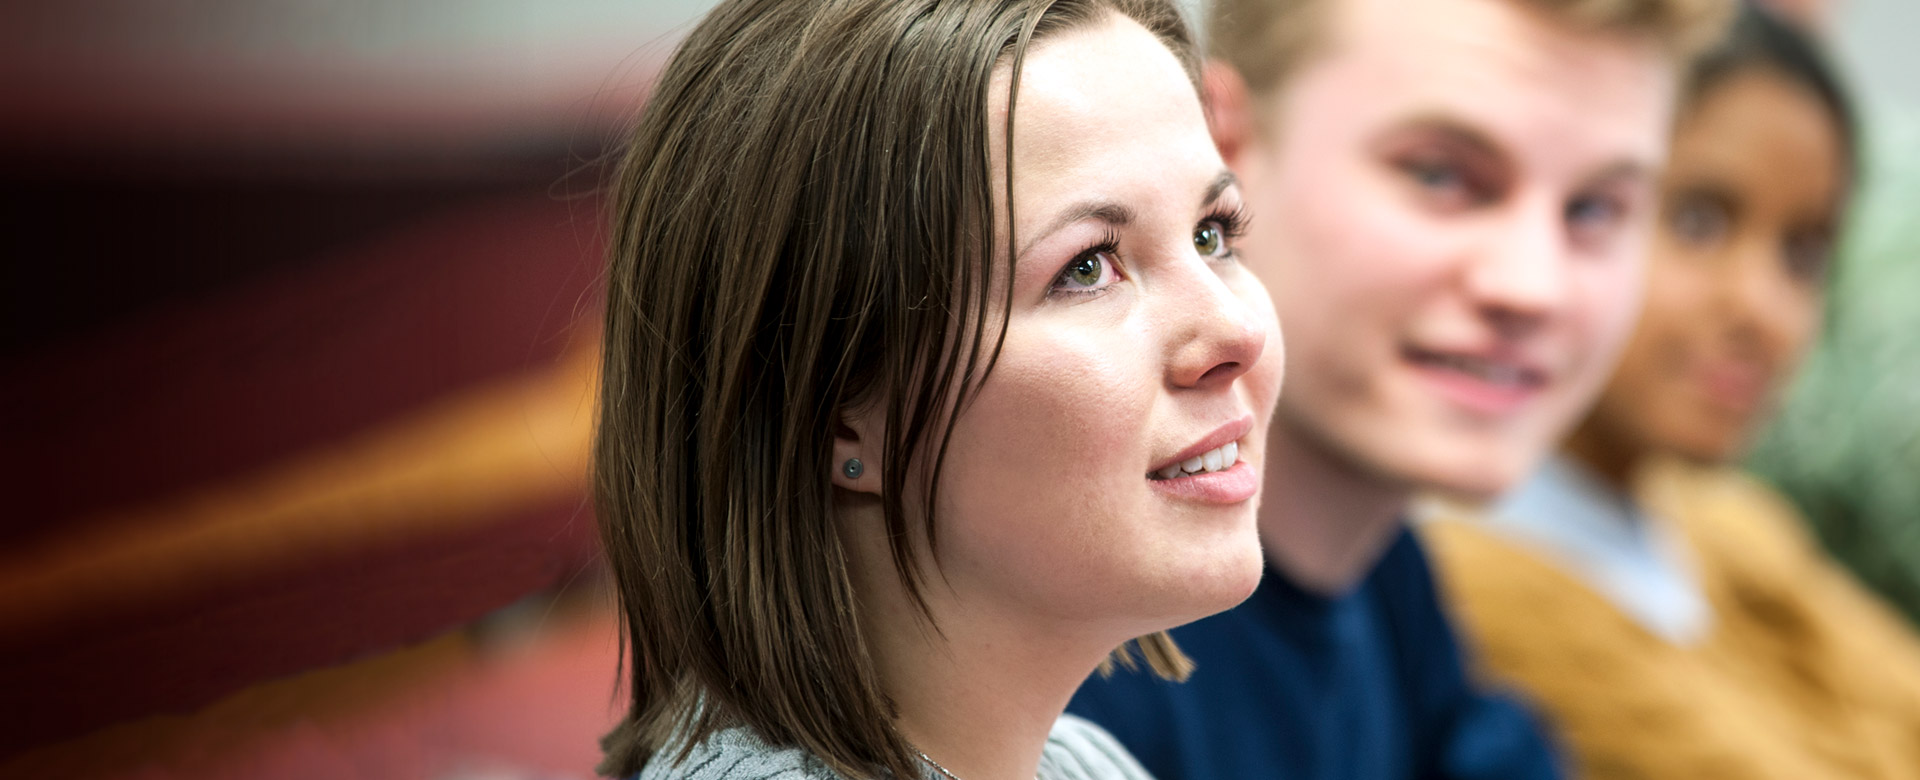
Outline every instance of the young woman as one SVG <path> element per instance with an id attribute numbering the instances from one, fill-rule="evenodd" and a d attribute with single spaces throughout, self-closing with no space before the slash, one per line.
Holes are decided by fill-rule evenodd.
<path id="1" fill-rule="evenodd" d="M 1602 396 L 1557 457 L 1477 522 L 1439 522 L 1426 528 L 1457 609 L 1495 675 L 1530 691 L 1568 738 L 1585 777 L 1920 778 L 1920 645 L 1910 631 L 1823 555 L 1784 501 L 1731 466 L 1819 330 L 1830 251 L 1854 174 L 1852 124 L 1842 91 L 1802 34 L 1750 10 L 1724 43 L 1697 64 L 1663 184 L 1664 221 L 1655 241 L 1643 316 Z"/>
<path id="2" fill-rule="evenodd" d="M 667 67 L 632 140 L 616 194 L 595 472 L 596 504 L 626 626 L 631 711 L 606 741 L 605 773 L 650 778 L 871 777 L 1007 780 L 1143 776 L 1136 763 L 1097 728 L 1060 716 L 1076 685 L 1132 637 L 1155 669 L 1178 677 L 1185 661 L 1158 631 L 1233 606 L 1256 587 L 1262 565 L 1254 523 L 1263 439 L 1282 373 L 1277 323 L 1265 289 L 1235 261 L 1239 196 L 1208 135 L 1195 87 L 1196 57 L 1175 7 L 1157 0 L 727 0 L 695 28 Z"/>

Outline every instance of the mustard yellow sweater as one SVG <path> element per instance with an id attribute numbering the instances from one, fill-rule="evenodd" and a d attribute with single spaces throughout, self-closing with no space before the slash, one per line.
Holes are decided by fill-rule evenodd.
<path id="1" fill-rule="evenodd" d="M 1714 612 L 1711 631 L 1701 642 L 1681 647 L 1656 636 L 1535 551 L 1494 535 L 1463 515 L 1427 523 L 1421 528 L 1459 627 L 1491 679 L 1529 693 L 1568 742 L 1579 776 L 1589 778 L 1731 778 L 1769 780 L 1920 778 L 1920 642 L 1905 623 L 1831 562 L 1801 529 L 1798 515 L 1776 494 L 1738 472 L 1666 463 L 1644 468 L 1634 491 L 1651 515 L 1673 522 L 1691 549 L 1700 584 Z"/>

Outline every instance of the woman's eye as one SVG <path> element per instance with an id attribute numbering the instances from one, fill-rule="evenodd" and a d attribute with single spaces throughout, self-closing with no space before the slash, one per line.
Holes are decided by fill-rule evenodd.
<path id="1" fill-rule="evenodd" d="M 1224 255 L 1227 249 L 1225 231 L 1224 227 L 1214 220 L 1208 220 L 1200 225 L 1196 230 L 1193 237 L 1194 244 L 1197 251 L 1202 257 L 1216 257 Z"/>
<path id="2" fill-rule="evenodd" d="M 1116 281 L 1118 276 L 1110 248 L 1096 248 L 1078 255 L 1064 267 L 1056 279 L 1052 288 L 1054 292 L 1087 293 L 1102 290 Z"/>
<path id="3" fill-rule="evenodd" d="M 1731 218 L 1724 206 L 1712 200 L 1703 198 L 1682 198 L 1671 211 L 1667 221 L 1669 232 L 1682 243 L 1698 248 L 1708 248 L 1719 244 L 1726 237 L 1731 225 Z"/>
<path id="4" fill-rule="evenodd" d="M 1824 281 L 1831 261 L 1831 241 L 1825 235 L 1808 233 L 1787 237 L 1782 249 L 1783 259 L 1789 274 L 1799 280 L 1810 282 Z"/>

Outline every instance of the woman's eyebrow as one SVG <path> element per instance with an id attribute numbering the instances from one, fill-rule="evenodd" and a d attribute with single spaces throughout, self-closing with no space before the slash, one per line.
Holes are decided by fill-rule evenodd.
<path id="1" fill-rule="evenodd" d="M 1237 177 L 1229 170 L 1224 169 L 1218 173 L 1210 184 L 1205 195 L 1201 200 L 1200 207 L 1204 209 L 1211 205 L 1228 189 L 1237 184 Z"/>
<path id="2" fill-rule="evenodd" d="M 1737 187 L 1729 186 L 1719 181 L 1709 179 L 1704 181 L 1690 182 L 1682 182 L 1673 187 L 1673 199 L 1683 197 L 1705 200 L 1726 212 L 1728 217 L 1738 220 L 1742 215 L 1744 204 Z"/>
<path id="3" fill-rule="evenodd" d="M 1069 207 L 1051 221 L 1046 228 L 1027 241 L 1019 250 L 1019 256 L 1024 257 L 1036 243 L 1066 227 L 1089 218 L 1096 219 L 1116 227 L 1124 227 L 1132 222 L 1136 215 L 1132 208 L 1116 202 L 1101 200 L 1081 201 Z"/>
<path id="4" fill-rule="evenodd" d="M 1040 232 L 1025 242 L 1019 251 L 1019 256 L 1024 257 L 1036 243 L 1066 227 L 1086 219 L 1095 219 L 1116 227 L 1125 227 L 1135 220 L 1136 212 L 1127 205 L 1108 200 L 1087 200 L 1072 205 L 1057 216 Z M 1222 169 L 1210 182 L 1200 203 L 1200 208 L 1204 209 L 1213 204 L 1228 189 L 1237 184 L 1237 177 L 1229 170 Z"/>

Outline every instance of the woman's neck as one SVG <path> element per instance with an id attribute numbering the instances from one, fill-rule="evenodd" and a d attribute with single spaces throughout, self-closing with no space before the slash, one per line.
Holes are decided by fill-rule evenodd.
<path id="1" fill-rule="evenodd" d="M 883 684 L 898 709 L 897 725 L 908 740 L 933 761 L 963 780 L 1028 780 L 1035 777 L 1049 733 L 1074 692 L 1110 650 L 1096 641 L 1049 639 L 1043 628 L 1022 629 L 1003 616 L 984 614 L 940 593 L 926 592 L 926 597 L 940 627 L 937 632 L 901 597 L 883 599 L 891 603 L 864 621 Z M 935 577 L 926 590 L 944 590 Z"/>
<path id="2" fill-rule="evenodd" d="M 935 608 L 942 631 L 893 629 L 892 634 L 875 634 L 881 679 L 899 710 L 899 732 L 934 761 L 963 780 L 1028 780 L 1037 774 L 1048 734 L 1075 692 L 1105 655 L 1099 647 L 1069 647 L 1045 643 L 1031 632 L 1010 629 L 1001 621 L 978 621 L 951 609 Z"/>
<path id="3" fill-rule="evenodd" d="M 1365 469 L 1282 421 L 1269 433 L 1265 483 L 1259 520 L 1261 537 L 1271 565 L 1286 574 L 1297 585 L 1326 596 L 1340 595 L 1357 585 L 1375 565 L 1400 530 L 1402 516 L 1414 492 L 1413 487 L 1395 483 Z"/>
<path id="4" fill-rule="evenodd" d="M 1030 780 L 1035 777 L 1048 736 L 1073 693 L 1124 636 L 1064 636 L 1060 620 L 1009 610 L 1006 604 L 983 598 L 962 598 L 938 569 L 925 545 L 915 551 L 923 562 L 920 591 L 927 613 L 910 596 L 895 568 L 878 501 L 845 501 L 835 509 L 859 606 L 858 620 L 881 685 L 894 706 L 897 729 L 924 755 L 962 780 Z"/>
<path id="5" fill-rule="evenodd" d="M 1565 442 L 1562 449 L 1565 455 L 1575 461 L 1616 491 L 1624 494 L 1630 492 L 1634 472 L 1644 454 L 1643 448 L 1630 445 L 1625 436 L 1615 434 L 1590 417 L 1578 426 Z"/>

